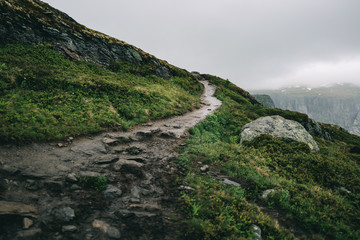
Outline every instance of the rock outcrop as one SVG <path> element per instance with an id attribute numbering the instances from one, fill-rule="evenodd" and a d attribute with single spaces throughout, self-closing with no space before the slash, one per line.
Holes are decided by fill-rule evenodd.
<path id="1" fill-rule="evenodd" d="M 83 60 L 91 62 L 107 67 L 114 62 L 125 61 L 136 65 L 149 64 L 154 73 L 160 77 L 167 79 L 171 77 L 174 70 L 166 61 L 160 60 L 153 56 L 135 47 L 124 42 L 101 33 L 87 28 L 77 22 L 66 14 L 55 9 L 43 2 L 38 0 L 0 0 L 0 43 L 8 43 L 35 44 L 39 43 L 50 44 L 51 47 L 68 57 L 75 60 Z"/>
<path id="2" fill-rule="evenodd" d="M 310 88 L 301 87 L 287 88 L 276 90 L 260 90 L 250 92 L 253 94 L 268 94 L 274 102 L 276 107 L 281 109 L 295 111 L 307 114 L 308 116 L 316 121 L 331 124 L 338 125 L 349 131 L 349 132 L 360 136 L 360 87 L 352 84 L 338 84 L 330 87 Z"/>
<path id="3" fill-rule="evenodd" d="M 241 142 L 246 141 L 251 141 L 258 136 L 262 134 L 268 134 L 274 137 L 279 138 L 283 138 L 305 143 L 309 146 L 311 150 L 319 151 L 319 147 L 313 138 L 300 123 L 290 120 L 284 118 L 276 115 L 277 116 L 268 116 L 259 118 L 247 124 L 242 128 L 241 137 Z"/>

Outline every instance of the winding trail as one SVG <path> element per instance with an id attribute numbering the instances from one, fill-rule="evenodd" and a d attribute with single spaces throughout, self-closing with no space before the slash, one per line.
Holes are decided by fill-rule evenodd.
<path id="1" fill-rule="evenodd" d="M 182 115 L 139 126 L 127 132 L 102 133 L 91 137 L 83 137 L 60 143 L 34 144 L 26 146 L 0 146 L 0 203 L 0 232 L 0 239 L 14 239 L 18 236 L 28 235 L 39 236 L 45 239 L 115 239 L 119 238 L 124 239 L 175 239 L 176 228 L 181 217 L 176 210 L 178 203 L 178 190 L 173 183 L 182 172 L 174 161 L 178 156 L 177 149 L 188 135 L 188 129 L 203 120 L 221 106 L 221 101 L 213 97 L 216 87 L 207 81 L 200 81 L 204 86 L 204 92 L 201 97 L 201 108 Z M 83 189 L 77 178 L 99 177 L 104 175 L 108 181 L 106 190 L 102 191 Z M 30 219 L 33 223 L 29 228 L 21 231 L 24 218 Z M 25 209 L 31 209 L 31 214 L 20 212 Z M 11 206 L 17 213 L 9 213 Z M 11 221 L 7 221 L 6 217 L 11 217 Z M 21 202 L 20 206 L 14 202 Z"/>

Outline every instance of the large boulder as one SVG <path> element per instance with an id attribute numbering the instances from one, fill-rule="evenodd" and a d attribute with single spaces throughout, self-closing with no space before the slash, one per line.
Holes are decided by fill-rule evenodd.
<path id="1" fill-rule="evenodd" d="M 280 116 L 277 115 L 273 116 L 268 116 L 259 118 L 247 124 L 242 128 L 241 137 L 241 142 L 246 141 L 251 141 L 258 136 L 262 134 L 267 134 L 277 138 L 283 138 L 305 143 L 309 146 L 311 150 L 315 151 L 319 151 L 319 147 L 313 138 L 300 123 L 296 122 L 297 121 L 288 120 Z"/>

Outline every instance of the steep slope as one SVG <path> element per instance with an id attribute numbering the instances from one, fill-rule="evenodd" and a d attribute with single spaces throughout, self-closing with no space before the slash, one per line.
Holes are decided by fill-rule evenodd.
<path id="1" fill-rule="evenodd" d="M 160 60 L 149 54 L 139 49 L 124 42 L 101 33 L 87 28 L 83 25 L 79 24 L 66 14 L 55 9 L 43 2 L 38 0 L 0 0 L 0 43 L 19 43 L 23 44 L 46 43 L 51 44 L 51 48 L 59 51 L 69 58 L 77 60 L 83 60 L 107 66 L 114 62 L 124 61 L 139 65 L 149 64 L 153 68 L 153 72 L 158 76 L 168 79 L 177 71 L 164 61 Z"/>
<path id="2" fill-rule="evenodd" d="M 293 88 L 287 88 L 276 90 L 253 91 L 253 93 L 261 93 L 268 94 L 273 100 L 277 108 L 286 109 L 301 112 L 307 114 L 316 121 L 338 125 L 344 128 L 354 134 L 360 135 L 359 121 L 360 113 L 360 87 L 349 84 L 342 85 L 335 85 L 330 87 L 314 88 L 299 87 Z"/>
<path id="3" fill-rule="evenodd" d="M 89 29 L 77 23 L 65 14 L 40 1 L 22 0 L 18 1 L 0 0 L 0 7 L 0 94 L 0 142 L 60 139 L 68 136 L 96 132 L 111 128 L 126 129 L 139 123 L 183 113 L 199 106 L 199 97 L 202 87 L 195 77 L 186 71 L 172 66 L 132 46 Z"/>

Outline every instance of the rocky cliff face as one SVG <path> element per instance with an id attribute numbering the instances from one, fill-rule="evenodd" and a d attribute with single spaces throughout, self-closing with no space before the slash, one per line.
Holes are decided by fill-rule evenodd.
<path id="1" fill-rule="evenodd" d="M 275 105 L 272 99 L 269 95 L 261 94 L 256 94 L 252 95 L 254 96 L 256 100 L 260 102 L 260 103 L 266 107 L 273 108 L 275 108 Z"/>
<path id="2" fill-rule="evenodd" d="M 286 109 L 301 112 L 306 114 L 317 121 L 327 123 L 338 125 L 349 131 L 351 133 L 360 135 L 360 88 L 354 85 L 346 84 L 344 85 L 335 85 L 331 87 L 315 88 L 314 89 L 302 87 L 282 89 L 280 90 L 256 91 L 256 94 L 260 92 L 271 96 L 277 108 Z"/>
<path id="3" fill-rule="evenodd" d="M 154 70 L 154 74 L 166 79 L 171 77 L 175 70 L 166 62 L 158 59 L 131 45 L 96 31 L 87 28 L 77 22 L 67 15 L 38 0 L 0 0 L 0 44 L 7 43 L 18 43 L 25 44 L 48 43 L 55 49 L 72 59 L 89 61 L 107 67 L 113 62 L 124 61 L 139 65 L 144 64 L 151 65 Z"/>

